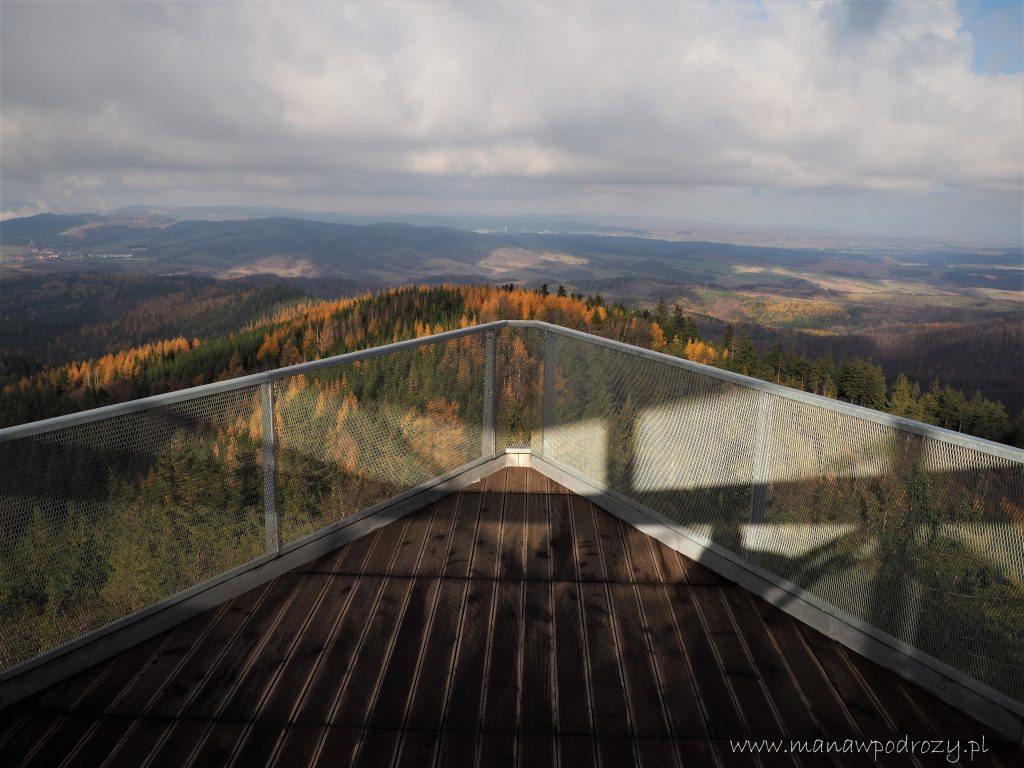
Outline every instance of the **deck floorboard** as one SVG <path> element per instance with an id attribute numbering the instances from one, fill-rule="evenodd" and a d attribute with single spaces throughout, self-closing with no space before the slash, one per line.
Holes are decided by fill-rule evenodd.
<path id="1" fill-rule="evenodd" d="M 0 712 L 0 765 L 383 766 L 658 766 L 782 764 L 733 753 L 729 739 L 976 739 L 986 738 L 997 766 L 1019 763 L 1019 751 L 961 712 L 827 638 L 531 469 L 508 468 L 433 503 Z M 824 756 L 804 755 L 784 765 L 842 765 Z"/>

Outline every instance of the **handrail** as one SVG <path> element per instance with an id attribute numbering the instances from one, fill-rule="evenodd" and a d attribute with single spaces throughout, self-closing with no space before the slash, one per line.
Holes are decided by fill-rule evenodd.
<path id="1" fill-rule="evenodd" d="M 0 429 L 0 443 L 111 417 L 274 381 L 322 369 L 369 359 L 438 342 L 505 328 L 527 328 L 546 331 L 675 366 L 699 374 L 749 388 L 766 392 L 794 401 L 852 416 L 1024 464 L 1024 450 L 967 434 L 792 388 L 577 330 L 538 320 L 499 320 L 315 360 L 223 381 L 211 383 Z"/>
<path id="2" fill-rule="evenodd" d="M 1024 449 L 1011 446 L 872 409 L 766 381 L 618 341 L 541 321 L 524 321 L 510 320 L 504 322 L 509 327 L 537 328 L 630 354 L 651 359 L 716 379 L 780 396 L 790 400 L 841 413 L 899 429 L 993 455 L 1024 464 Z"/>
<path id="3" fill-rule="evenodd" d="M 477 334 L 504 327 L 503 320 L 369 348 L 262 372 L 146 397 L 0 429 L 0 443 L 152 408 L 259 385 L 323 369 L 370 359 L 435 343 Z"/>

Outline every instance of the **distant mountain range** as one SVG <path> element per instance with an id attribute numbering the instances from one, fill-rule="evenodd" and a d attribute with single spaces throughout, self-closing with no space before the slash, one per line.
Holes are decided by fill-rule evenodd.
<path id="1" fill-rule="evenodd" d="M 266 273 L 293 278 L 338 278 L 378 285 L 418 282 L 464 282 L 569 283 L 578 289 L 643 301 L 694 286 L 727 290 L 772 290 L 812 298 L 827 289 L 820 277 L 872 280 L 896 279 L 957 288 L 974 287 L 1001 290 L 1020 290 L 1022 271 L 1004 268 L 1021 264 L 1021 250 L 921 251 L 908 258 L 896 258 L 889 252 L 852 252 L 840 249 L 769 247 L 605 234 L 475 232 L 456 228 L 390 223 L 361 225 L 285 217 L 179 220 L 161 211 L 127 209 L 113 214 L 39 215 L 0 222 L 0 239 L 7 267 L 37 270 L 82 270 L 150 274 L 188 274 L 230 278 Z"/>

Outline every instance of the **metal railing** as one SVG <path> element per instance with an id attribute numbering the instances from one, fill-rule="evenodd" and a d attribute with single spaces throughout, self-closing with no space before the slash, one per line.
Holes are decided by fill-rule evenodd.
<path id="1" fill-rule="evenodd" d="M 196 588 L 287 552 L 358 514 L 515 448 L 528 449 L 545 462 L 683 531 L 709 549 L 767 578 L 803 591 L 826 611 L 871 629 L 1014 702 L 1024 701 L 1024 451 L 536 321 L 500 321 L 0 431 L 0 667 L 7 677 L 75 643 L 182 598 Z"/>

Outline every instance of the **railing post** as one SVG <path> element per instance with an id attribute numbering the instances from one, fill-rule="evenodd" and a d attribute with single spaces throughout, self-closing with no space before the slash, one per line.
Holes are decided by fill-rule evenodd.
<path id="1" fill-rule="evenodd" d="M 485 336 L 484 387 L 482 437 L 482 456 L 494 458 L 496 454 L 495 427 L 495 369 L 496 365 L 495 336 L 494 331 L 488 331 Z"/>
<path id="2" fill-rule="evenodd" d="M 262 448 L 265 546 L 266 555 L 275 555 L 279 552 L 280 544 L 276 457 L 276 439 L 274 411 L 273 381 L 261 384 L 262 420 Z"/>
<path id="3" fill-rule="evenodd" d="M 542 437 L 540 449 L 540 456 L 546 456 L 551 452 L 550 444 L 553 438 L 555 416 L 556 356 L 554 335 L 545 329 L 544 334 L 543 388 L 542 411 Z"/>
<path id="4" fill-rule="evenodd" d="M 751 541 L 757 527 L 764 521 L 767 493 L 766 483 L 767 479 L 765 448 L 767 423 L 767 413 L 770 394 L 761 390 L 758 400 L 754 439 L 754 449 L 751 482 L 751 496 L 749 516 L 749 526 L 746 537 L 746 541 Z M 760 550 L 751 551 L 744 543 L 744 556 L 750 565 L 759 565 L 760 557 Z"/>

